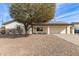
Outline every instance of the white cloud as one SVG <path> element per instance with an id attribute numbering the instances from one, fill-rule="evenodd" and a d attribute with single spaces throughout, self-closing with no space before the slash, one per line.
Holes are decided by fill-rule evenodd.
<path id="1" fill-rule="evenodd" d="M 79 15 L 79 10 L 77 11 L 76 11 L 64 14 L 60 16 L 54 18 L 58 19 L 66 16 L 73 17 L 68 15 L 71 15 L 76 16 L 73 14 L 75 14 Z"/>

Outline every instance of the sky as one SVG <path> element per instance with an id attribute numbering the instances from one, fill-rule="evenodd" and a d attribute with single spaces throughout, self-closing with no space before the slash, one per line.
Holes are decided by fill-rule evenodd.
<path id="1" fill-rule="evenodd" d="M 55 20 L 56 21 L 60 21 L 68 23 L 77 22 L 79 22 L 79 3 L 63 3 L 61 4 L 62 3 L 56 5 L 56 7 Z"/>
<path id="2" fill-rule="evenodd" d="M 79 3 L 57 3 L 56 6 L 55 14 L 54 21 L 60 21 L 68 23 L 77 22 L 78 21 L 79 23 Z M 2 21 L 3 19 L 3 23 L 8 21 L 12 20 L 10 16 L 9 8 L 11 4 L 5 3 L 0 3 L 0 27 L 2 25 Z"/>
<path id="3" fill-rule="evenodd" d="M 2 24 L 3 23 L 10 20 L 11 19 L 9 10 L 10 4 L 2 3 L 0 3 L 0 27 Z"/>

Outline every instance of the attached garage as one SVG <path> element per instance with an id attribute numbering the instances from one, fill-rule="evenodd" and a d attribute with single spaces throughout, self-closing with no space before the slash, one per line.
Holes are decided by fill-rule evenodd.
<path id="1" fill-rule="evenodd" d="M 63 33 L 67 33 L 67 27 L 65 26 L 50 26 L 50 34 L 56 34 Z"/>

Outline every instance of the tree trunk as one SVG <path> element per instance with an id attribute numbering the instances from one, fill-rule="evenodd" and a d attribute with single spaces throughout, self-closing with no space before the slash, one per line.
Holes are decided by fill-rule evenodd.
<path id="1" fill-rule="evenodd" d="M 28 29 L 27 29 L 29 25 L 28 24 L 24 24 L 25 30 L 25 36 L 27 33 Z"/>
<path id="2" fill-rule="evenodd" d="M 25 30 L 25 35 L 29 34 L 27 32 L 32 26 L 32 24 L 26 24 L 28 23 L 24 24 Z"/>

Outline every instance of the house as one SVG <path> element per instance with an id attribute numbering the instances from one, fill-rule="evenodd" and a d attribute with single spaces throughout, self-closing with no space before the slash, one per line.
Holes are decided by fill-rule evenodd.
<path id="1" fill-rule="evenodd" d="M 10 34 L 8 33 L 14 33 L 19 34 L 17 30 L 17 28 L 19 25 L 22 31 L 22 34 L 26 34 L 25 33 L 24 25 L 23 24 L 16 21 L 12 21 L 14 20 L 7 22 L 6 21 L 3 25 L 4 28 L 5 26 L 6 33 Z"/>
<path id="2" fill-rule="evenodd" d="M 55 23 L 51 24 L 33 24 L 32 30 L 33 32 L 31 33 L 36 34 L 74 34 L 74 30 L 73 32 L 74 28 L 72 26 L 72 24 L 69 24 L 63 23 L 64 24 L 60 23 L 62 24 L 58 23 Z"/>
<path id="3" fill-rule="evenodd" d="M 27 32 L 28 34 L 74 34 L 75 33 L 75 30 L 77 28 L 79 29 L 78 27 L 79 27 L 79 23 L 76 23 L 76 22 L 71 24 L 68 24 L 68 23 L 41 23 L 41 24 L 32 24 L 32 27 L 28 30 L 28 32 Z M 24 31 L 22 32 L 24 34 L 25 33 L 24 25 L 15 21 L 10 21 L 10 22 L 7 22 L 3 24 L 5 28 L 6 28 L 6 30 L 9 30 L 9 29 L 16 29 L 18 25 L 21 27 L 22 30 Z M 78 27 L 77 26 L 78 26 Z"/>

